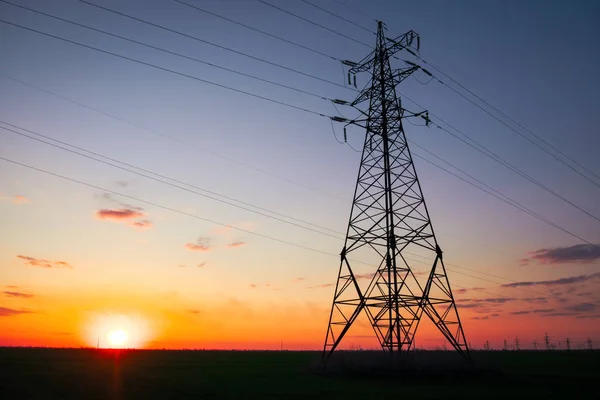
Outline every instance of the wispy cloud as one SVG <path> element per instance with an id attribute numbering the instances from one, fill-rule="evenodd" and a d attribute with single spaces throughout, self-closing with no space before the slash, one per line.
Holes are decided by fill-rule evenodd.
<path id="1" fill-rule="evenodd" d="M 200 252 L 205 252 L 210 251 L 211 247 L 209 238 L 200 237 L 196 242 L 197 243 L 189 243 L 185 244 L 185 248 L 186 248 L 191 251 Z"/>
<path id="2" fill-rule="evenodd" d="M 96 218 L 102 220 L 108 220 L 125 223 L 130 226 L 138 228 L 148 228 L 152 227 L 152 222 L 144 217 L 148 216 L 139 208 L 135 208 L 108 209 L 101 209 L 95 212 Z"/>
<path id="3" fill-rule="evenodd" d="M 191 309 L 187 310 L 187 312 L 194 315 L 198 315 L 202 313 L 200 310 L 194 309 Z"/>
<path id="4" fill-rule="evenodd" d="M 530 257 L 520 260 L 523 266 L 532 261 L 536 261 L 543 264 L 551 264 L 578 263 L 587 264 L 599 259 L 600 259 L 600 245 L 586 244 L 580 244 L 576 245 L 546 249 L 541 249 L 530 253 Z"/>
<path id="5" fill-rule="evenodd" d="M 0 307 L 0 317 L 7 317 L 19 315 L 23 314 L 27 314 L 34 313 L 34 311 L 25 309 L 20 309 L 20 310 L 3 307 Z"/>
<path id="6" fill-rule="evenodd" d="M 332 283 L 325 283 L 327 284 L 322 284 L 308 287 L 308 289 L 326 288 L 334 286 L 334 284 Z"/>
<path id="7" fill-rule="evenodd" d="M 565 307 L 566 310 L 578 312 L 586 312 L 593 311 L 597 309 L 597 305 L 592 303 L 579 303 L 581 304 L 577 304 Z"/>
<path id="8" fill-rule="evenodd" d="M 249 287 L 254 289 L 255 288 L 258 286 L 255 284 L 250 284 Z"/>
<path id="9" fill-rule="evenodd" d="M 504 287 L 512 288 L 519 287 L 525 287 L 538 285 L 547 286 L 553 286 L 566 285 L 583 282 L 600 278 L 600 272 L 598 273 L 562 278 L 554 280 L 536 281 L 527 281 L 511 283 L 501 285 Z"/>
<path id="10" fill-rule="evenodd" d="M 19 204 L 17 205 L 32 203 L 32 201 L 26 197 L 21 195 L 15 195 L 12 200 L 13 204 Z"/>
<path id="11" fill-rule="evenodd" d="M 44 268 L 74 268 L 70 264 L 64 261 L 54 261 L 42 259 L 38 259 L 30 256 L 17 255 L 17 258 L 23 261 L 27 265 Z"/>
<path id="12" fill-rule="evenodd" d="M 238 241 L 231 243 L 226 246 L 230 248 L 235 248 L 240 247 L 246 245 L 246 242 L 241 241 Z"/>
<path id="13" fill-rule="evenodd" d="M 8 297 L 21 298 L 31 298 L 35 296 L 32 294 L 20 292 L 10 291 L 3 291 L 4 295 Z"/>
<path id="14" fill-rule="evenodd" d="M 298 277 L 294 278 L 292 282 L 294 283 L 298 283 L 303 281 L 306 279 L 303 277 Z"/>
<path id="15" fill-rule="evenodd" d="M 202 262 L 198 264 L 197 265 L 198 268 L 202 268 L 206 266 L 207 264 L 206 262 Z"/>

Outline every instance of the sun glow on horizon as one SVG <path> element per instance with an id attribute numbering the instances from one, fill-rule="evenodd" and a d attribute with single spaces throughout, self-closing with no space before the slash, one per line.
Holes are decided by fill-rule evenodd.
<path id="1" fill-rule="evenodd" d="M 117 314 L 102 313 L 93 316 L 85 326 L 85 341 L 91 346 L 102 348 L 142 348 L 150 339 L 151 333 L 147 321 L 143 318 Z"/>
<path id="2" fill-rule="evenodd" d="M 111 347 L 118 348 L 126 347 L 126 346 L 128 339 L 128 333 L 122 329 L 117 329 L 109 332 L 107 336 L 108 342 L 110 343 Z"/>

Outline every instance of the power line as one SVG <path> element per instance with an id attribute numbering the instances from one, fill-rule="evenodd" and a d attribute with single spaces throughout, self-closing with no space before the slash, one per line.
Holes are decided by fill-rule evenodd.
<path id="1" fill-rule="evenodd" d="M 338 254 L 331 253 L 303 245 L 256 232 L 245 229 L 193 214 L 136 197 L 128 195 L 109 189 L 98 186 L 82 181 L 62 175 L 43 169 L 0 156 L 0 160 L 4 161 L 27 168 L 82 185 L 95 189 L 110 193 L 119 196 L 146 204 L 169 211 L 195 218 L 207 222 L 236 230 L 244 233 L 278 242 L 306 250 L 334 257 L 339 258 Z"/>
<path id="2" fill-rule="evenodd" d="M 437 115 L 432 112 L 429 112 L 430 115 L 435 117 L 440 121 L 455 131 L 462 136 L 468 139 L 468 141 L 460 137 L 454 133 L 436 123 L 431 124 L 449 134 L 489 158 L 493 160 L 532 183 L 575 208 L 592 218 L 600 222 L 600 218 L 592 214 L 586 210 L 572 202 L 527 174 L 499 156 L 472 138 Z M 403 95 L 401 95 L 421 108 L 425 109 L 425 107 L 413 100 Z"/>
<path id="3" fill-rule="evenodd" d="M 587 172 L 600 180 L 600 176 L 591 171 L 544 139 L 512 118 L 502 111 L 478 95 L 432 63 L 424 59 L 419 55 L 417 55 L 418 58 L 446 77 L 451 81 L 492 109 L 511 122 L 523 130 L 527 132 L 550 148 L 555 151 Z M 456 92 L 456 90 L 448 85 L 440 81 L 440 83 L 448 87 L 452 90 Z M 582 175 L 587 179 L 589 180 L 588 176 Z M 461 96 L 466 98 L 464 95 L 459 93 Z M 558 161 L 560 161 L 564 163 L 563 159 Z M 578 170 L 577 172 L 581 174 Z M 593 182 L 597 184 L 594 180 Z"/>
<path id="4" fill-rule="evenodd" d="M 530 176 L 521 171 L 493 153 L 469 137 L 458 130 L 448 123 L 444 121 L 439 117 L 438 118 L 449 126 L 450 126 L 458 132 L 486 150 L 486 151 L 500 159 L 501 160 L 495 159 L 488 154 L 482 153 L 505 166 L 546 191 L 551 194 L 557 197 L 592 218 L 600 222 L 600 218 L 592 214 L 581 207 L 577 205 L 541 183 Z M 565 163 L 563 160 L 559 159 L 554 155 L 548 152 L 538 144 L 532 141 L 521 133 L 517 131 L 512 127 L 499 119 L 488 111 L 482 108 L 483 110 L 491 115 L 505 125 L 534 144 L 539 147 L 544 151 L 572 169 L 579 174 L 594 184 L 600 187 L 600 185 L 578 171 L 571 166 Z M 533 135 L 548 145 L 552 146 L 537 135 L 533 134 Z M 480 106 L 476 104 L 466 97 L 458 92 L 456 92 L 460 95 L 464 97 L 471 102 L 477 106 L 481 108 Z M 422 106 L 407 97 L 407 99 L 418 105 L 423 108 Z M 337 2 L 344 5 L 348 8 L 350 7 L 339 1 Z M 453 134 L 441 127 L 439 127 L 451 134 Z M 576 164 L 584 168 L 581 164 L 578 163 Z M 593 172 L 590 171 L 586 170 L 596 176 Z M 557 151 L 560 150 L 551 147 Z M 443 74 L 443 73 L 436 68 L 439 72 Z M 568 157 L 561 152 L 564 156 L 568 158 Z M 481 151 L 477 147 L 476 150 Z M 366 16 L 366 14 L 362 13 L 361 14 Z M 448 86 L 449 88 L 453 89 L 452 87 Z M 435 116 L 432 112 L 430 114 Z M 416 56 L 420 58 L 417 54 Z M 576 163 L 573 159 L 572 161 Z M 440 81 L 440 83 L 444 83 Z"/>
<path id="5" fill-rule="evenodd" d="M 277 86 L 324 100 L 330 101 L 332 100 L 314 93 L 259 77 L 212 63 L 196 58 L 155 46 L 122 36 L 73 21 L 40 11 L 27 7 L 12 3 L 6 0 L 0 0 L 2 2 L 39 14 L 74 25 L 110 36 L 114 37 L 149 48 L 189 60 L 206 65 L 232 73 L 246 77 Z"/>
<path id="6" fill-rule="evenodd" d="M 45 33 L 33 30 L 32 31 L 43 34 L 45 34 Z M 69 42 L 81 45 L 81 44 L 67 40 Z M 21 27 L 29 30 L 32 30 L 30 28 Z M 18 25 L 9 23 L 9 24 L 14 25 L 22 27 Z M 91 48 L 90 46 L 83 45 L 83 46 Z M 236 89 L 229 88 L 229 89 L 237 91 Z M 97 49 L 95 49 L 103 52 L 105 51 L 98 49 Z M 66 40 L 61 38 L 55 37 L 62 40 Z M 274 100 L 268 99 L 265 100 L 273 101 Z M 317 115 L 323 116 L 325 116 L 321 114 L 319 114 Z M 306 111 L 310 112 L 310 110 L 303 110 Z M 114 55 L 116 54 L 110 53 L 108 53 Z M 55 36 L 51 35 L 49 35 L 53 37 Z M 134 61 L 138 61 L 136 60 L 131 60 Z M 5 22 L 7 21 L 3 21 L 1 22 Z M 246 93 L 244 94 L 248 94 L 250 93 Z M 294 107 L 296 106 L 292 106 L 290 107 Z M 252 95 L 254 94 L 249 94 Z M 53 15 L 52 17 L 54 17 Z M 69 20 L 68 22 L 70 22 Z M 92 27 L 91 29 L 93 29 Z M 118 54 L 117 56 L 119 56 Z M 204 81 L 203 79 L 202 81 Z M 290 106 L 289 104 L 288 106 Z"/>
<path id="7" fill-rule="evenodd" d="M 4 77 L 39 91 L 46 93 L 76 105 L 93 111 L 118 121 L 122 122 L 139 129 L 188 146 L 193 149 L 225 160 L 253 170 L 266 175 L 314 192 L 331 198 L 346 203 L 346 201 L 338 197 L 321 192 L 316 189 L 299 182 L 290 179 L 273 173 L 243 162 L 233 158 L 225 156 L 210 150 L 199 147 L 193 144 L 175 137 L 166 134 L 157 130 L 143 126 L 129 120 L 104 111 L 46 89 L 37 86 L 11 76 L 0 73 Z"/>
<path id="8" fill-rule="evenodd" d="M 181 4 L 213 16 L 230 22 L 243 27 L 270 37 L 279 40 L 297 47 L 328 58 L 337 61 L 341 61 L 341 60 L 328 54 L 322 52 L 298 43 L 289 40 L 262 30 L 234 20 L 230 18 L 223 16 L 195 5 L 190 4 L 186 2 L 179 0 L 172 0 Z"/>
<path id="9" fill-rule="evenodd" d="M 413 155 L 441 169 L 463 181 L 491 195 L 508 204 L 529 214 L 529 213 L 525 208 L 521 209 L 516 203 L 512 203 L 508 200 L 501 197 L 492 192 L 482 188 L 452 172 L 437 164 L 413 152 Z M 572 236 L 588 244 L 594 245 L 592 243 L 550 221 L 544 219 L 543 217 L 539 216 L 539 218 L 551 225 Z M 535 216 L 535 213 L 532 211 L 530 215 Z"/>
<path id="10" fill-rule="evenodd" d="M 324 114 L 298 106 L 293 105 L 277 100 L 245 91 L 207 80 L 183 73 L 132 58 L 78 42 L 44 32 L 0 19 L 1 22 L 26 30 L 76 45 L 127 60 L 143 65 L 160 70 L 178 75 L 214 86 L 218 87 L 263 100 L 274 103 L 322 117 L 330 118 Z"/>
<path id="11" fill-rule="evenodd" d="M 531 139 L 489 111 L 469 98 L 465 95 L 454 88 L 448 85 L 436 77 L 433 77 L 435 80 L 472 104 L 520 136 L 540 149 L 544 152 L 570 169 L 587 180 L 594 185 L 600 188 L 600 184 L 566 162 L 540 145 L 540 144 Z M 562 152 L 555 148 L 538 136 L 531 132 L 532 135 L 544 143 L 570 160 L 572 160 Z M 487 105 L 489 103 L 488 103 L 483 100 Z M 578 162 L 577 165 L 581 166 Z M 418 57 L 422 60 L 424 59 Z"/>
<path id="12" fill-rule="evenodd" d="M 342 37 L 367 47 L 372 48 L 372 46 L 361 41 L 353 38 L 349 36 L 336 31 L 325 26 L 303 17 L 291 12 L 262 0 L 257 0 L 261 3 L 278 10 L 284 13 L 292 16 L 296 18 L 318 27 Z M 79 0 L 82 1 L 84 0 Z"/>
<path id="13" fill-rule="evenodd" d="M 435 166 L 468 183 L 514 207 L 566 233 L 589 244 L 592 244 L 549 220 L 537 213 L 524 206 L 515 200 L 507 196 L 476 178 L 459 168 L 410 140 L 412 144 L 465 175 L 468 177 L 491 191 L 485 190 L 453 173 L 444 168 L 421 156 L 418 157 Z"/>
<path id="14" fill-rule="evenodd" d="M 31 130 L 0 120 L 1 124 L 2 123 L 57 143 L 53 143 L 11 129 L 0 126 L 0 128 L 19 135 L 54 147 L 134 174 L 176 188 L 231 206 L 260 215 L 288 224 L 317 233 L 334 238 L 340 238 L 339 236 L 330 234 L 275 217 L 271 215 L 213 197 L 213 195 L 280 216 L 325 230 L 340 234 L 340 232 L 315 224 L 279 213 L 211 191 L 143 168 L 91 151 L 81 147 L 72 145 L 66 142 L 58 140 Z M 59 143 L 110 161 L 143 171 L 142 173 L 94 157 L 56 144 Z M 452 269 L 453 273 L 497 284 L 502 283 L 488 279 L 456 271 Z M 209 193 L 209 195 L 192 190 L 172 183 L 173 182 L 183 185 Z M 427 263 L 413 258 L 405 257 L 407 260 L 425 264 Z M 470 269 L 453 264 L 453 267 L 469 270 Z M 475 270 L 470 270 L 474 272 L 486 275 L 491 275 Z M 407 252 L 405 253 L 416 256 L 421 256 L 415 253 Z M 496 276 L 501 279 L 516 282 L 510 279 Z M 172 182 L 168 182 L 155 177 L 166 179 Z M 151 174 L 156 176 L 150 176 L 143 173 Z"/>
<path id="15" fill-rule="evenodd" d="M 339 236 L 317 230 L 313 228 L 279 218 L 282 217 L 321 229 L 331 231 L 331 229 L 324 227 L 264 208 L 211 191 L 195 185 L 190 184 L 122 161 L 64 142 L 25 128 L 0 120 L 0 122 L 7 125 L 36 135 L 38 138 L 7 128 L 0 126 L 0 128 L 14 133 L 19 135 L 63 150 L 84 157 L 155 181 L 173 187 L 231 206 L 288 224 L 294 226 L 337 239 Z M 108 160 L 129 167 L 142 171 L 143 173 L 118 165 L 112 163 L 104 160 Z M 71 147 L 79 151 L 74 150 L 55 144 L 58 143 Z M 52 143 L 41 139 L 39 137 L 50 140 L 56 143 Z M 79 152 L 82 151 L 92 154 L 92 156 Z M 199 192 L 188 188 L 196 189 L 206 193 Z M 247 207 L 253 207 L 260 211 L 253 210 Z M 103 160 L 93 157 L 94 156 L 104 158 Z M 241 205 L 230 202 L 232 201 L 242 204 Z M 269 213 L 274 215 L 265 214 L 265 212 Z M 187 188 L 179 185 L 185 185 Z M 220 199 L 214 196 L 222 197 Z M 146 175 L 150 174 L 155 176 Z"/>
<path id="16" fill-rule="evenodd" d="M 372 34 L 376 35 L 376 32 L 373 31 L 355 22 L 340 16 L 332 12 L 314 4 L 306 0 L 299 0 L 311 6 L 324 12 L 337 18 L 353 25 Z"/>
<path id="17" fill-rule="evenodd" d="M 470 137 L 443 120 L 438 116 L 436 116 L 438 119 L 452 128 L 462 136 L 470 140 L 472 143 L 469 142 L 459 137 L 455 134 L 447 129 L 436 124 L 438 128 L 446 132 L 474 149 L 519 175 L 530 182 L 575 208 L 599 222 L 600 222 L 600 218 L 599 218 L 556 192 L 521 170 L 516 167 Z M 429 114 L 433 115 L 435 114 L 431 113 Z"/>
<path id="18" fill-rule="evenodd" d="M 226 51 L 230 52 L 273 66 L 308 77 L 336 86 L 348 89 L 347 87 L 338 83 L 310 74 L 279 64 L 239 51 L 202 39 L 196 36 L 191 35 L 151 22 L 96 4 L 85 0 L 77 0 L 83 3 L 112 13 L 127 18 L 179 35 Z"/>
<path id="19" fill-rule="evenodd" d="M 544 139 L 539 135 L 524 126 L 471 90 L 431 62 L 426 60 L 420 56 L 420 53 L 415 56 L 428 65 L 480 101 L 523 130 L 527 132 L 553 150 L 599 180 L 600 176 L 587 168 Z M 532 141 L 521 133 L 517 131 L 512 127 L 508 125 L 503 121 L 471 100 L 455 89 L 436 78 L 438 82 L 452 90 L 462 97 L 469 101 L 512 130 L 542 150 L 597 186 L 600 186 L 597 182 L 590 179 L 590 178 L 555 156 L 539 145 L 539 144 Z M 348 9 L 372 21 L 376 19 L 361 11 L 339 0 L 333 0 L 335 1 Z"/>

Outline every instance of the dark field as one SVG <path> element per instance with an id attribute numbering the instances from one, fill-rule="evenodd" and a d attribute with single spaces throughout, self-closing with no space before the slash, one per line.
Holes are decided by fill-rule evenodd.
<path id="1" fill-rule="evenodd" d="M 600 351 L 510 352 L 472 352 L 478 369 L 472 370 L 463 365 L 456 354 L 449 352 L 415 352 L 405 362 L 410 367 L 382 367 L 381 354 L 376 352 L 344 352 L 332 360 L 330 372 L 317 369 L 320 353 L 314 352 L 175 351 L 7 348 L 0 348 L 0 399 L 161 399 L 256 398 L 287 399 L 291 398 L 364 399 L 498 399 L 547 398 L 600 399 Z"/>

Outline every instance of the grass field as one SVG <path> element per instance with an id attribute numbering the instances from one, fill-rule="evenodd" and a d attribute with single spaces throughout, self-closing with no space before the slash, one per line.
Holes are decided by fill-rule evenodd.
<path id="1" fill-rule="evenodd" d="M 379 352 L 341 352 L 330 364 L 329 370 L 319 369 L 320 352 L 199 351 L 180 351 L 0 348 L 0 399 L 198 399 L 221 398 L 292 399 L 297 398 L 358 399 L 496 399 L 553 398 L 600 399 L 597 383 L 600 379 L 600 351 L 527 352 L 477 351 L 472 354 L 477 368 L 472 370 L 463 365 L 456 354 L 449 352 L 415 352 L 405 362 L 409 367 L 393 367 L 382 362 Z"/>

